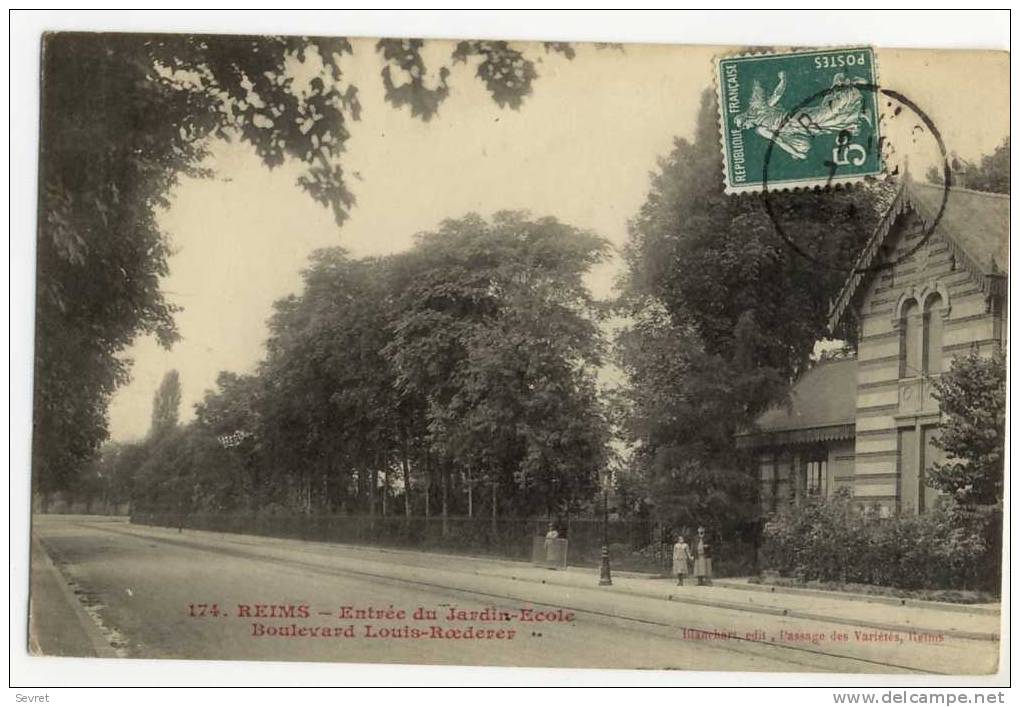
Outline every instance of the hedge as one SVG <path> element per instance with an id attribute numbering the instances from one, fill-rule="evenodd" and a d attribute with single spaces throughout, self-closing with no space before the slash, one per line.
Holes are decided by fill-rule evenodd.
<path id="1" fill-rule="evenodd" d="M 847 490 L 842 489 L 829 499 L 809 499 L 803 505 L 778 514 L 764 526 L 762 557 L 762 568 L 803 581 L 813 581 L 870 584 L 908 589 L 977 589 L 1000 593 L 1002 511 L 998 508 L 965 508 L 944 497 L 931 512 L 881 518 L 852 500 Z"/>

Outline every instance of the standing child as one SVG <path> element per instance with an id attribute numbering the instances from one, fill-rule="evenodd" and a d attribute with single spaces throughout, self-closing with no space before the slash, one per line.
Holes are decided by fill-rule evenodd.
<path id="1" fill-rule="evenodd" d="M 673 571 L 677 576 L 677 586 L 683 586 L 685 577 L 691 573 L 691 562 L 694 558 L 688 545 L 682 536 L 678 536 L 677 540 L 673 547 Z"/>

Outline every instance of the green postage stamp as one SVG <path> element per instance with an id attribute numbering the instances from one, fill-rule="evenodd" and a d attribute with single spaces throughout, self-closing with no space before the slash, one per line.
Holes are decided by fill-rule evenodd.
<path id="1" fill-rule="evenodd" d="M 789 188 L 823 186 L 853 182 L 882 171 L 877 79 L 873 49 L 868 47 L 797 51 L 721 58 L 716 61 L 719 113 L 727 194 Z"/>

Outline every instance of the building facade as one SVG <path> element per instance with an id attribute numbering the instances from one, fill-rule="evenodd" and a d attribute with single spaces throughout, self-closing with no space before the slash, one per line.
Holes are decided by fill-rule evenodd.
<path id="1" fill-rule="evenodd" d="M 941 415 L 932 385 L 956 356 L 974 350 L 986 354 L 1006 345 L 1009 196 L 917 183 L 904 180 L 831 308 L 829 325 L 832 332 L 855 326 L 858 340 L 856 358 L 820 362 L 794 383 L 789 404 L 769 410 L 759 417 L 754 428 L 738 435 L 738 445 L 754 450 L 765 510 L 779 510 L 813 495 L 830 496 L 840 485 L 850 488 L 855 499 L 885 515 L 901 512 L 922 512 L 931 507 L 937 494 L 925 481 L 925 470 L 943 456 L 932 443 Z"/>

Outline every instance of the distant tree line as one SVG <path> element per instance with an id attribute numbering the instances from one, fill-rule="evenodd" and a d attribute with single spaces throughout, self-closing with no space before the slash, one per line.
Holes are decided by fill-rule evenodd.
<path id="1" fill-rule="evenodd" d="M 951 160 L 951 177 L 956 187 L 962 187 L 980 191 L 1004 194 L 1010 194 L 1010 138 L 1006 137 L 990 154 L 982 156 L 977 163 L 955 156 Z M 945 177 L 939 169 L 932 167 L 925 172 L 927 181 L 941 185 Z"/>
<path id="2" fill-rule="evenodd" d="M 315 252 L 304 275 L 304 292 L 275 303 L 265 358 L 251 376 L 224 372 L 198 405 L 193 423 L 176 425 L 177 373 L 168 374 L 155 398 L 152 430 L 145 442 L 112 447 L 111 470 L 128 454 L 138 466 L 130 492 L 136 511 L 219 511 L 500 516 L 575 513 L 589 504 L 609 457 L 609 420 L 594 379 L 605 349 L 599 323 L 602 313 L 583 283 L 583 275 L 607 253 L 604 239 L 550 219 L 533 220 L 520 213 L 503 212 L 488 221 L 476 216 L 445 222 L 437 232 L 420 234 L 412 250 L 392 257 L 352 259 L 340 247 Z"/>

